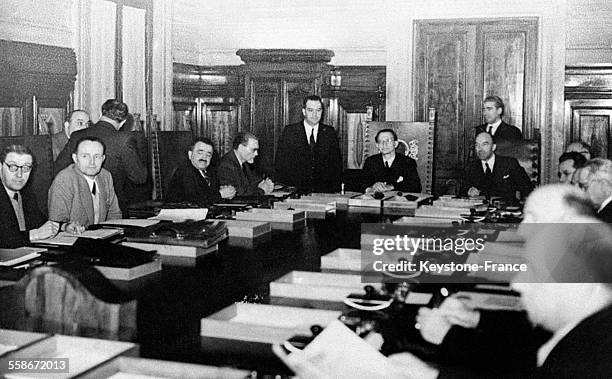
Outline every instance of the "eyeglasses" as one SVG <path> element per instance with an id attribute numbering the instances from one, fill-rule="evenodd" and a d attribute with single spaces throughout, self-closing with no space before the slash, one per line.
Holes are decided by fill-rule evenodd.
<path id="1" fill-rule="evenodd" d="M 5 162 L 4 163 L 8 168 L 10 172 L 14 173 L 21 169 L 22 173 L 28 173 L 32 170 L 32 166 L 30 165 L 24 165 L 22 166 L 14 164 L 9 164 Z"/>
<path id="2" fill-rule="evenodd" d="M 381 140 L 377 143 L 380 145 L 393 145 L 395 141 L 393 140 Z"/>

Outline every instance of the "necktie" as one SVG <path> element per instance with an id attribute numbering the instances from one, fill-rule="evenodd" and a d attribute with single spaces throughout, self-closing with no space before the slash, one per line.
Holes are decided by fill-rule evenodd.
<path id="1" fill-rule="evenodd" d="M 492 134 L 492 125 L 488 125 L 487 128 L 487 133 Z"/>
<path id="2" fill-rule="evenodd" d="M 244 174 L 245 177 L 248 177 L 247 170 L 247 166 L 246 162 L 242 164 L 242 170 Z"/>
<path id="3" fill-rule="evenodd" d="M 210 179 L 206 174 L 205 172 L 201 171 L 200 171 L 202 176 L 205 180 L 208 186 L 209 185 L 210 187 Z"/>
<path id="4" fill-rule="evenodd" d="M 485 163 L 485 174 L 489 179 L 492 175 L 492 172 L 490 168 L 490 167 L 486 161 Z"/>
<path id="5" fill-rule="evenodd" d="M 19 206 L 19 195 L 16 191 L 12 197 L 14 201 L 13 208 L 15 212 L 17 219 L 20 231 L 25 231 L 26 229 L 25 217 L 23 212 L 23 208 Z"/>
<path id="6" fill-rule="evenodd" d="M 20 201 L 19 200 L 19 196 L 17 192 L 15 192 L 13 196 L 13 200 L 16 202 Z"/>
<path id="7" fill-rule="evenodd" d="M 97 191 L 96 187 L 96 183 L 94 181 L 91 192 L 93 196 L 95 196 Z"/>
<path id="8" fill-rule="evenodd" d="M 385 168 L 388 169 L 390 168 L 389 163 L 390 162 L 386 161 L 383 163 L 385 164 Z"/>
<path id="9" fill-rule="evenodd" d="M 311 133 L 309 140 L 309 145 L 311 150 L 314 150 L 315 144 L 314 132 L 314 128 L 312 128 Z"/>

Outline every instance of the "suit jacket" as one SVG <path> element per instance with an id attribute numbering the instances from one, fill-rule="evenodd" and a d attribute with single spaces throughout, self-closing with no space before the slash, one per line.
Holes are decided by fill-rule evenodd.
<path id="1" fill-rule="evenodd" d="M 64 130 L 62 130 L 57 133 L 51 135 L 52 143 L 53 158 L 54 160 L 55 161 L 64 147 L 67 143 L 69 139 Z"/>
<path id="2" fill-rule="evenodd" d="M 362 185 L 363 189 L 367 188 L 377 182 L 384 182 L 388 184 L 393 185 L 395 190 L 407 192 L 420 192 L 422 188 L 418 174 L 416 163 L 413 159 L 401 154 L 396 154 L 394 161 L 389 169 L 384 166 L 384 162 L 381 153 L 368 157 L 365 161 L 362 173 L 363 177 Z"/>
<path id="3" fill-rule="evenodd" d="M 15 248 L 26 245 L 30 242 L 29 237 L 29 230 L 35 229 L 44 224 L 46 220 L 39 208 L 35 196 L 25 189 L 20 192 L 22 200 L 22 204 L 26 226 L 26 231 L 20 232 L 18 221 L 9 197 L 3 185 L 0 182 L 0 248 Z"/>
<path id="4" fill-rule="evenodd" d="M 49 191 L 49 200 L 48 207 L 50 220 L 61 222 L 76 222 L 86 227 L 90 225 L 94 224 L 94 216 L 93 201 L 88 183 L 84 177 L 77 170 L 74 163 L 60 172 L 54 179 Z M 113 181 L 110 173 L 106 170 L 102 169 L 95 179 L 97 191 L 99 195 L 99 222 L 111 219 L 121 219 L 122 215 L 113 186 Z"/>
<path id="5" fill-rule="evenodd" d="M 609 361 L 612 356 L 612 334 L 608 332 L 612 329 L 612 305 L 588 317 L 577 325 L 556 344 L 540 368 L 526 366 L 513 368 L 490 366 L 485 367 L 477 366 L 467 370 L 463 367 L 443 367 L 438 378 L 547 378 L 612 378 L 612 366 Z M 505 354 L 498 349 L 494 350 L 500 354 Z M 505 327 L 502 323 L 500 327 Z M 461 350 L 461 346 L 456 346 Z"/>
<path id="6" fill-rule="evenodd" d="M 264 195 L 264 191 L 257 186 L 262 181 L 262 176 L 257 173 L 251 166 L 250 164 L 246 163 L 246 176 L 233 149 L 221 158 L 218 168 L 217 173 L 218 180 L 220 185 L 231 185 L 235 187 L 237 197 L 242 196 L 253 196 Z"/>
<path id="7" fill-rule="evenodd" d="M 612 202 L 610 202 L 600 211 L 598 213 L 598 218 L 605 222 L 610 223 L 612 223 Z"/>
<path id="8" fill-rule="evenodd" d="M 221 199 L 216 178 L 208 173 L 210 184 L 204 179 L 199 170 L 190 163 L 189 164 L 178 168 L 172 177 L 168 189 L 167 200 L 175 202 L 192 202 L 203 205 L 208 205 L 217 202 Z"/>
<path id="9" fill-rule="evenodd" d="M 523 137 L 520 129 L 515 126 L 506 123 L 502 121 L 501 123 L 495 132 L 494 136 L 496 144 L 501 142 L 517 140 L 521 140 Z M 488 124 L 484 124 L 476 127 L 475 136 L 482 132 L 486 132 Z"/>
<path id="10" fill-rule="evenodd" d="M 285 126 L 280 138 L 275 158 L 275 180 L 286 185 L 296 186 L 302 192 L 326 192 L 331 193 L 340 191 L 342 180 L 342 164 L 338 141 L 335 130 L 330 126 L 320 123 L 317 136 L 314 152 L 310 149 L 303 122 Z"/>
<path id="11" fill-rule="evenodd" d="M 78 141 L 85 136 L 95 136 L 101 139 L 106 145 L 106 158 L 103 167 L 111 173 L 120 208 L 125 212 L 127 209 L 126 190 L 125 189 L 127 181 L 131 181 L 137 184 L 144 184 L 147 178 L 147 169 L 137 152 L 135 138 L 129 133 L 124 133 L 116 131 L 113 125 L 104 121 L 98 121 L 96 124 L 88 128 L 74 132 L 66 145 L 59 155 L 54 166 L 55 176 L 60 171 L 71 164 L 72 160 L 71 156 Z"/>
<path id="12" fill-rule="evenodd" d="M 476 187 L 484 196 L 501 196 L 506 202 L 515 203 L 517 200 L 515 196 L 516 191 L 521 191 L 521 197 L 526 197 L 533 189 L 533 185 L 526 173 L 515 158 L 496 155 L 495 162 L 492 173 L 492 179 L 489 183 L 483 170 L 481 161 L 477 159 L 470 162 L 465 173 L 465 179 L 466 187 L 463 191 L 465 195 L 470 187 Z"/>

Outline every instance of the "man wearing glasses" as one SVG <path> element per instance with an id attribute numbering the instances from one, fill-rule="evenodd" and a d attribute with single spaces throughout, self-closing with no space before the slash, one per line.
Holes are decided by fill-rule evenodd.
<path id="1" fill-rule="evenodd" d="M 0 190 L 0 248 L 14 248 L 26 245 L 31 242 L 45 239 L 55 236 L 59 229 L 59 224 L 51 221 L 46 221 L 38 206 L 35 197 L 28 191 L 24 189 L 28 181 L 33 165 L 33 156 L 29 149 L 21 145 L 9 145 L 0 152 L 0 159 L 2 166 L 0 172 L 0 177 L 4 190 Z"/>
<path id="2" fill-rule="evenodd" d="M 398 143 L 397 134 L 391 129 L 383 129 L 376 134 L 375 139 L 380 153 L 367 158 L 364 164 L 363 171 L 363 187 L 365 187 L 365 192 L 382 192 L 394 190 L 406 192 L 421 192 L 421 185 L 415 161 L 407 156 L 395 153 Z"/>
<path id="3" fill-rule="evenodd" d="M 52 135 L 52 143 L 53 157 L 54 161 L 67 143 L 72 133 L 79 130 L 87 128 L 90 124 L 90 117 L 88 113 L 83 110 L 74 110 L 69 115 L 66 122 L 64 124 L 64 129 Z"/>

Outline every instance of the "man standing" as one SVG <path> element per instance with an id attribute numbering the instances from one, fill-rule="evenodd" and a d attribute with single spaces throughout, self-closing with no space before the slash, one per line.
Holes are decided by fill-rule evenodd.
<path id="1" fill-rule="evenodd" d="M 64 129 L 51 136 L 52 140 L 53 157 L 54 162 L 68 141 L 73 132 L 87 128 L 90 123 L 90 118 L 88 113 L 83 110 L 73 110 L 70 114 L 66 121 L 64 123 Z"/>
<path id="2" fill-rule="evenodd" d="M 177 169 L 170 182 L 167 200 L 177 202 L 187 201 L 197 203 L 203 205 L 209 205 L 222 199 L 230 199 L 234 197 L 236 193 L 235 187 L 228 185 L 219 188 L 216 175 L 207 171 L 213 156 L 213 144 L 210 139 L 204 137 L 195 139 L 188 152 L 188 156 L 190 163 L 188 166 L 182 166 Z"/>
<path id="3" fill-rule="evenodd" d="M 421 192 L 421 186 L 415 161 L 407 156 L 396 154 L 396 149 L 398 145 L 397 134 L 391 129 L 383 129 L 376 134 L 375 139 L 380 153 L 367 158 L 364 164 L 363 171 L 365 192 L 382 192 L 394 190 L 409 192 Z"/>
<path id="4" fill-rule="evenodd" d="M 55 236 L 60 228 L 57 222 L 46 221 L 37 204 L 35 197 L 28 191 L 23 189 L 27 183 L 33 167 L 33 157 L 30 150 L 21 145 L 9 145 L 0 152 L 0 161 L 2 165 L 0 172 L 0 179 L 4 188 L 0 192 L 0 248 L 14 248 L 22 246 L 34 241 L 45 239 Z"/>
<path id="5" fill-rule="evenodd" d="M 516 126 L 510 125 L 502 121 L 501 117 L 503 116 L 505 107 L 501 98 L 497 96 L 489 96 L 484 99 L 483 110 L 483 115 L 486 123 L 476 127 L 476 135 L 482 132 L 487 132 L 495 137 L 496 142 L 500 144 L 508 142 L 522 139 L 522 133 Z"/>
<path id="6" fill-rule="evenodd" d="M 331 126 L 320 123 L 323 111 L 323 102 L 319 96 L 312 95 L 304 98 L 302 111 L 304 118 L 303 122 L 286 126 L 279 140 L 275 160 L 276 180 L 282 184 L 294 186 L 303 192 L 326 192 L 331 193 L 340 191 L 342 180 L 342 165 L 338 141 L 335 131 Z"/>
<path id="7" fill-rule="evenodd" d="M 533 190 L 533 186 L 526 173 L 515 158 L 496 155 L 494 152 L 496 148 L 493 137 L 488 132 L 482 132 L 477 135 L 475 143 L 475 148 L 478 158 L 470 163 L 467 168 L 465 178 L 468 196 L 474 196 L 483 195 L 488 197 L 497 196 L 501 197 L 508 203 L 517 203 L 516 191 L 520 191 L 521 197 L 525 197 Z"/>
<path id="8" fill-rule="evenodd" d="M 251 133 L 247 132 L 240 132 L 233 140 L 233 150 L 224 155 L 220 161 L 218 169 L 218 176 L 221 186 L 232 186 L 235 190 L 235 196 L 257 196 L 270 194 L 274 189 L 274 184 L 269 178 L 264 178 L 253 169 L 252 165 L 258 154 L 259 145 L 257 137 Z"/>
<path id="9" fill-rule="evenodd" d="M 49 219 L 59 222 L 70 222 L 76 224 L 76 232 L 80 232 L 90 225 L 113 219 L 121 219 L 122 215 L 114 189 L 111 174 L 102 167 L 105 157 L 105 145 L 99 138 L 93 136 L 82 138 L 78 143 L 72 157 L 74 163 L 63 170 L 55 177 L 49 191 Z"/>
<path id="10" fill-rule="evenodd" d="M 577 169 L 581 168 L 586 163 L 586 159 L 582 154 L 575 152 L 567 152 L 563 153 L 559 159 L 558 174 L 560 184 L 561 183 L 570 184 L 573 176 Z"/>
<path id="11" fill-rule="evenodd" d="M 71 156 L 76 149 L 77 142 L 84 137 L 96 136 L 106 145 L 106 157 L 104 167 L 111 173 L 120 208 L 125 213 L 127 209 L 127 196 L 125 189 L 128 180 L 136 184 L 144 184 L 147 178 L 147 168 L 138 155 L 135 138 L 129 133 L 123 133 L 117 132 L 126 121 L 128 113 L 128 108 L 126 104 L 115 99 L 109 99 L 102 106 L 102 115 L 97 123 L 91 127 L 73 133 L 69 141 L 57 158 L 54 169 L 56 174 L 73 162 Z"/>

